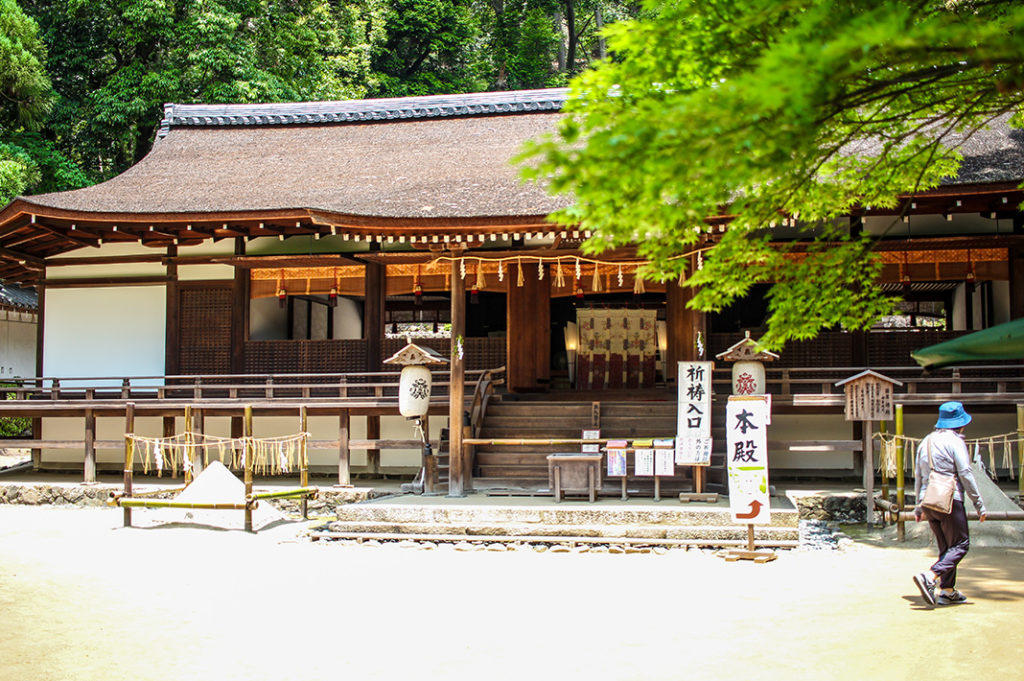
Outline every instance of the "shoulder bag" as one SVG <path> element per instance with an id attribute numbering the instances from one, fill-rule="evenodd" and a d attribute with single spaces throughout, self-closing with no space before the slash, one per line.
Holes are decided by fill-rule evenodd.
<path id="1" fill-rule="evenodd" d="M 926 451 L 928 456 L 929 468 L 928 480 L 924 495 L 920 502 L 922 506 L 936 512 L 944 514 L 950 513 L 956 484 L 956 476 L 936 472 L 933 467 L 931 452 L 931 442 L 929 438 L 926 444 Z"/>

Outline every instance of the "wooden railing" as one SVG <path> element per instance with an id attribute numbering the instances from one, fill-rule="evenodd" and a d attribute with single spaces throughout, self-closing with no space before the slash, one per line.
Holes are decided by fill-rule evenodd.
<path id="1" fill-rule="evenodd" d="M 919 367 L 869 367 L 874 371 L 901 382 L 903 386 L 896 386 L 894 392 L 898 395 L 971 394 L 974 399 L 997 401 L 1024 393 L 1024 364 L 1001 364 L 940 369 L 926 372 Z M 766 381 L 769 393 L 781 396 L 808 395 L 829 395 L 842 396 L 843 388 L 834 386 L 837 382 L 862 372 L 866 367 L 773 368 L 766 365 Z M 731 394 L 731 367 L 727 363 L 716 368 L 713 379 L 716 394 Z"/>
<path id="2" fill-rule="evenodd" d="M 95 400 L 234 401 L 276 401 L 297 400 L 335 402 L 370 400 L 398 405 L 400 371 L 330 374 L 280 374 L 101 377 L 46 377 L 9 379 L 7 387 L 0 389 L 7 394 L 9 400 L 24 401 L 50 400 L 54 401 Z M 434 371 L 431 401 L 447 400 L 450 371 Z M 484 376 L 493 374 L 497 369 L 465 371 L 466 386 L 471 388 Z"/>

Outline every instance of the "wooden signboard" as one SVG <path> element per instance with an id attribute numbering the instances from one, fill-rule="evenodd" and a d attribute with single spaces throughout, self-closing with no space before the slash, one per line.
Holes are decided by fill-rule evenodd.
<path id="1" fill-rule="evenodd" d="M 850 421 L 886 421 L 893 419 L 893 390 L 895 385 L 903 385 L 900 381 L 886 377 L 871 370 L 867 370 L 835 384 L 838 387 L 843 386 L 845 394 L 845 420 Z"/>

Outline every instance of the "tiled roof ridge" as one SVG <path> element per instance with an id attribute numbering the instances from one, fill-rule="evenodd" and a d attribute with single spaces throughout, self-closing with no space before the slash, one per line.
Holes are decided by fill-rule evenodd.
<path id="1" fill-rule="evenodd" d="M 164 118 L 158 136 L 163 138 L 173 127 L 295 125 L 358 122 L 401 119 L 421 119 L 513 113 L 560 111 L 568 95 L 568 88 L 510 91 L 356 100 L 251 104 L 165 104 Z"/>

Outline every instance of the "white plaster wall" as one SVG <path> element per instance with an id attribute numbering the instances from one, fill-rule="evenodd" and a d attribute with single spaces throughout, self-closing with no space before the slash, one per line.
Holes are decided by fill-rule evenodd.
<path id="1" fill-rule="evenodd" d="M 179 281 L 214 281 L 233 280 L 235 272 L 233 267 L 229 265 L 213 264 L 205 264 L 201 265 L 179 265 L 177 273 Z"/>
<path id="2" fill-rule="evenodd" d="M 73 377 L 123 376 L 163 376 L 165 361 L 165 325 L 166 291 L 164 286 L 134 286 L 130 287 L 47 289 L 45 304 L 43 372 L 46 376 Z"/>
<path id="3" fill-rule="evenodd" d="M 35 314 L 15 311 L 0 310 L 0 379 L 15 377 L 33 377 L 37 373 L 35 364 L 37 324 Z"/>

